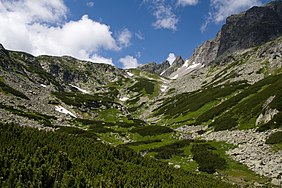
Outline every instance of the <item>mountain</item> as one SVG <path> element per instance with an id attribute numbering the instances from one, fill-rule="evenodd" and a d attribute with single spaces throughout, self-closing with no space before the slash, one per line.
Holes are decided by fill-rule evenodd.
<path id="1" fill-rule="evenodd" d="M 158 74 L 159 75 L 170 67 L 170 65 L 168 61 L 164 61 L 163 63 L 159 64 L 158 64 L 154 62 L 142 65 L 138 67 L 138 69 L 152 73 Z"/>
<path id="2" fill-rule="evenodd" d="M 241 50 L 248 49 L 265 43 L 269 41 L 274 40 L 282 35 L 282 10 L 281 0 L 271 2 L 264 6 L 260 7 L 253 7 L 245 12 L 238 14 L 230 16 L 226 20 L 226 22 L 218 33 L 215 39 L 210 40 L 206 41 L 196 48 L 193 54 L 187 61 L 186 65 L 181 69 L 172 69 L 168 74 L 162 75 L 164 76 L 172 78 L 177 75 L 181 77 L 182 76 L 188 73 L 198 65 L 197 68 L 210 63 L 219 59 L 223 59 L 225 58 L 234 52 Z"/>
<path id="3" fill-rule="evenodd" d="M 235 187 L 231 184 L 243 187 L 280 186 L 282 181 L 281 177 L 282 95 L 282 38 L 281 29 L 282 1 L 274 1 L 262 7 L 254 7 L 242 13 L 228 17 L 226 23 L 213 40 L 206 41 L 196 49 L 190 59 L 185 61 L 179 55 L 171 65 L 166 61 L 161 64 L 151 63 L 141 66 L 136 69 L 123 70 L 113 66 L 83 61 L 68 56 L 58 57 L 44 55 L 36 57 L 27 53 L 8 50 L 0 44 L 0 186 L 23 187 L 41 186 L 46 187 L 98 187 Z"/>

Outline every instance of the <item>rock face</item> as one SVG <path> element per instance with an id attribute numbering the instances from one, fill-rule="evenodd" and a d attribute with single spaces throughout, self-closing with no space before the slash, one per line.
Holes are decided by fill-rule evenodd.
<path id="1" fill-rule="evenodd" d="M 168 77 L 173 73 L 179 69 L 179 68 L 183 66 L 185 62 L 182 58 L 181 56 L 177 56 L 176 58 L 169 68 L 164 71 L 161 75 L 167 77 Z"/>
<path id="2" fill-rule="evenodd" d="M 217 56 L 220 56 L 224 54 L 233 52 L 240 49 L 244 49 L 262 44 L 266 42 L 281 36 L 282 32 L 282 1 L 281 0 L 270 3 L 263 7 L 254 7 L 241 14 L 231 16 L 227 18 L 226 23 L 221 30 L 221 34 L 219 47 Z"/>
<path id="3" fill-rule="evenodd" d="M 208 64 L 214 60 L 217 56 L 218 51 L 220 42 L 221 32 L 219 32 L 216 38 L 212 40 L 209 40 L 200 45 L 198 48 L 196 48 L 193 54 L 190 58 L 188 64 L 204 64 L 204 65 Z"/>
<path id="4" fill-rule="evenodd" d="M 158 64 L 154 62 L 143 65 L 139 67 L 138 68 L 138 69 L 152 73 L 155 73 L 160 75 L 163 72 L 170 67 L 170 65 L 168 61 L 164 61 L 163 63 L 159 64 Z"/>

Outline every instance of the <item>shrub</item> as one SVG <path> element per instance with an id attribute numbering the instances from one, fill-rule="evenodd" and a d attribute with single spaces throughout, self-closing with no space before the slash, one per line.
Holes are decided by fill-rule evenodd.
<path id="1" fill-rule="evenodd" d="M 142 136 L 153 136 L 162 134 L 167 133 L 173 132 L 174 131 L 170 128 L 162 126 L 146 126 L 144 127 L 140 127 L 134 128 L 129 132 L 137 133 Z"/>
<path id="2" fill-rule="evenodd" d="M 276 132 L 270 135 L 268 139 L 266 140 L 266 144 L 277 144 L 282 143 L 282 131 L 278 132 Z"/>
<path id="3" fill-rule="evenodd" d="M 205 172 L 212 174 L 210 173 L 215 173 L 217 169 L 225 169 L 227 166 L 226 160 L 223 158 L 221 158 L 218 154 L 212 153 L 214 152 L 212 151 L 217 149 L 215 148 L 209 144 L 193 144 L 191 151 L 193 155 L 193 159 L 199 164 L 199 170 Z"/>

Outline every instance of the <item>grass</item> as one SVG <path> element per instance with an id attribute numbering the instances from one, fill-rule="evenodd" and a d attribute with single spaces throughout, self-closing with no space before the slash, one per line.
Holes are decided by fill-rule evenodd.
<path id="1" fill-rule="evenodd" d="M 154 110 L 154 115 L 158 116 L 164 114 L 166 118 L 177 117 L 180 115 L 185 115 L 189 113 L 194 112 L 198 110 L 208 103 L 213 101 L 217 101 L 220 98 L 227 96 L 240 89 L 246 88 L 246 84 L 235 84 L 233 85 L 228 85 L 224 87 L 221 86 L 213 88 L 209 88 L 189 93 L 184 93 L 168 99 L 164 101 L 163 105 L 162 105 L 158 108 Z"/>
<path id="2" fill-rule="evenodd" d="M 278 131 L 280 132 L 276 132 L 270 135 L 266 141 L 266 144 L 281 144 L 282 142 L 282 131 Z"/>

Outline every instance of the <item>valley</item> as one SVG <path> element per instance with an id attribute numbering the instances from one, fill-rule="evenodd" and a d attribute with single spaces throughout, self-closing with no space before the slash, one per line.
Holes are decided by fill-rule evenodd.
<path id="1" fill-rule="evenodd" d="M 179 55 L 171 65 L 166 61 L 162 64 L 152 63 L 132 69 L 120 69 L 114 66 L 83 61 L 67 56 L 58 57 L 43 55 L 37 57 L 24 52 L 7 50 L 0 44 L 0 167 L 0 187 L 30 187 L 35 186 L 68 187 L 72 185 L 78 187 L 280 187 L 282 183 L 282 35 L 281 24 L 270 22 L 277 27 L 276 33 L 256 32 L 257 24 L 268 23 L 270 18 L 266 15 L 270 10 L 280 15 L 282 21 L 282 1 L 276 1 L 260 8 L 253 8 L 243 13 L 229 17 L 225 25 L 214 40 L 205 42 L 197 48 L 191 58 L 185 61 Z M 235 34 L 242 24 L 249 21 L 252 14 L 262 14 L 262 21 L 257 23 L 250 29 L 255 37 L 246 38 Z"/>

